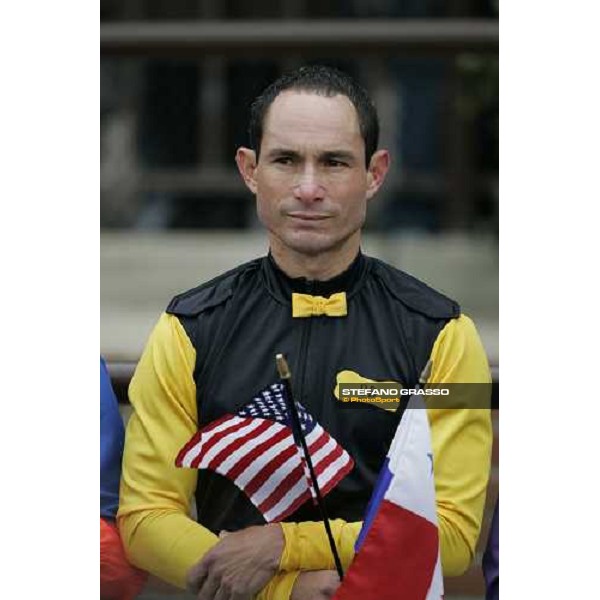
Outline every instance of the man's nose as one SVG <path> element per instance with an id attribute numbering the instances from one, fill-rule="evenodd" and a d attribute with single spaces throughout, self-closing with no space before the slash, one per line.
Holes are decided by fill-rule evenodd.
<path id="1" fill-rule="evenodd" d="M 305 169 L 300 175 L 293 188 L 295 198 L 303 202 L 311 202 L 324 199 L 325 195 L 325 190 L 320 182 L 317 174 L 314 169 Z"/>

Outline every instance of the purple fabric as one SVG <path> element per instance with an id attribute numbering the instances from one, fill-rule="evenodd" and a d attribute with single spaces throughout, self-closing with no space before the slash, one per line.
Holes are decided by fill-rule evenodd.
<path id="1" fill-rule="evenodd" d="M 121 471 L 121 463 L 124 441 L 124 425 L 119 411 L 118 402 L 112 386 L 107 368 L 104 360 L 100 356 L 100 517 L 115 520 L 119 498 L 119 487 Z"/>
<path id="2" fill-rule="evenodd" d="M 482 561 L 483 572 L 486 584 L 486 600 L 498 600 L 499 596 L 499 533 L 498 529 L 499 513 L 499 501 L 497 501 L 494 512 L 490 528 L 487 546 Z"/>

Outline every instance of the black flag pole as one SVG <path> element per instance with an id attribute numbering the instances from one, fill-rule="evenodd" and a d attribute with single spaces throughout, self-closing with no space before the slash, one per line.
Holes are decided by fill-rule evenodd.
<path id="1" fill-rule="evenodd" d="M 343 581 L 343 570 L 339 556 L 331 530 L 329 520 L 320 490 L 304 434 L 301 427 L 300 420 L 296 405 L 293 397 L 291 383 L 291 373 L 287 362 L 282 354 L 277 354 L 276 359 L 277 369 L 286 393 L 285 395 L 293 426 L 294 436 L 301 444 L 309 471 L 317 502 L 325 528 L 339 578 Z"/>

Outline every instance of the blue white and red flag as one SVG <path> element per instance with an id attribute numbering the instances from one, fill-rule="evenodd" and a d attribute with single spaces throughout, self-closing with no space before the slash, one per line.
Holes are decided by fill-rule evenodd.
<path id="1" fill-rule="evenodd" d="M 438 600 L 443 597 L 443 582 L 440 558 L 432 455 L 428 416 L 420 396 L 412 396 L 401 420 L 389 450 L 367 510 L 367 514 L 355 548 L 357 553 L 333 600 Z"/>

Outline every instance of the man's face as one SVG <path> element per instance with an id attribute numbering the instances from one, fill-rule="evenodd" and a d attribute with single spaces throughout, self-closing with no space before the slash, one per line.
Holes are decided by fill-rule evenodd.
<path id="1" fill-rule="evenodd" d="M 373 174 L 365 165 L 365 144 L 360 132 L 357 113 L 350 100 L 345 96 L 326 97 L 307 92 L 285 91 L 276 98 L 268 110 L 265 120 L 259 160 L 246 182 L 256 195 L 259 218 L 269 231 L 272 244 L 309 256 L 313 256 L 340 248 L 349 243 L 359 244 L 360 231 L 366 216 L 367 201 L 375 193 L 381 182 L 375 184 Z"/>

